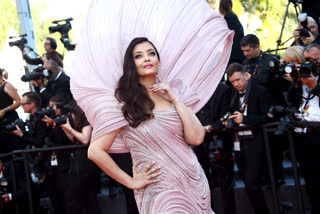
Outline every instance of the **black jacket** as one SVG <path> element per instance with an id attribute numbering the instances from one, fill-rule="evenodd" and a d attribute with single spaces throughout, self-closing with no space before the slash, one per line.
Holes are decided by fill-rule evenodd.
<path id="1" fill-rule="evenodd" d="M 203 125 L 210 125 L 216 130 L 223 128 L 223 126 L 220 120 L 229 110 L 230 112 L 230 103 L 232 90 L 229 86 L 221 82 L 220 82 L 217 88 L 212 96 L 206 104 L 197 114 L 197 116 L 202 124 Z"/>
<path id="2" fill-rule="evenodd" d="M 235 36 L 234 34 L 232 49 L 230 58 L 228 64 L 235 63 L 235 62 L 240 63 L 242 63 L 245 59 L 245 58 L 241 49 L 240 44 L 241 39 L 244 37 L 244 33 L 243 28 L 236 14 L 232 12 L 228 12 L 224 17 L 227 23 L 229 29 L 235 31 Z"/>
<path id="3" fill-rule="evenodd" d="M 66 75 L 66 74 L 62 72 L 58 79 L 51 82 L 50 83 L 48 87 L 50 87 L 50 91 L 51 91 L 53 96 L 58 95 L 64 97 L 68 99 L 72 99 L 72 94 L 70 90 L 70 77 Z"/>
<path id="4" fill-rule="evenodd" d="M 40 117 L 36 114 L 30 116 L 29 125 L 29 132 L 25 133 L 22 138 L 23 142 L 31 146 L 35 146 L 35 147 L 39 148 L 43 146 L 45 141 L 45 138 L 50 134 L 51 128 L 46 126 L 46 123 L 41 121 Z"/>
<path id="5" fill-rule="evenodd" d="M 244 118 L 242 124 L 255 126 L 256 125 L 261 125 L 269 120 L 267 113 L 270 107 L 271 103 L 271 99 L 270 95 L 266 89 L 259 85 L 252 82 L 250 83 L 251 80 L 249 80 L 249 84 L 252 84 L 251 89 L 249 92 L 247 103 L 247 115 L 242 117 Z M 240 102 L 239 93 L 235 91 L 232 100 L 234 100 L 232 107 L 233 112 L 236 111 L 240 111 Z"/>

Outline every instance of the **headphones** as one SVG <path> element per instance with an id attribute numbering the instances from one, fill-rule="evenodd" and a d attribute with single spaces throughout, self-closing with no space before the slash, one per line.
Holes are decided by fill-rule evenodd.
<path id="1" fill-rule="evenodd" d="M 55 39 L 51 37 L 47 37 L 46 39 L 50 41 L 50 44 L 51 48 L 55 50 L 57 47 L 57 43 Z"/>

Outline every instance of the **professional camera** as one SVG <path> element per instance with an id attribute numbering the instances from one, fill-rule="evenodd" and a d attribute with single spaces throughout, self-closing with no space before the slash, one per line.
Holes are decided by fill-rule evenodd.
<path id="1" fill-rule="evenodd" d="M 65 48 L 70 51 L 75 49 L 75 45 L 71 43 L 70 39 L 68 35 L 68 32 L 72 29 L 71 22 L 74 19 L 72 18 L 67 18 L 69 19 L 58 20 L 51 22 L 54 24 L 56 24 L 56 26 L 50 26 L 49 29 L 50 34 L 57 32 L 59 32 L 61 35 L 60 41 L 64 44 Z M 61 22 L 66 22 L 63 24 L 58 24 Z"/>
<path id="2" fill-rule="evenodd" d="M 62 115 L 58 117 L 57 116 L 54 120 L 53 118 L 55 125 L 55 126 L 59 126 L 67 123 L 68 115 L 64 114 L 65 115 Z"/>
<path id="3" fill-rule="evenodd" d="M 39 110 L 38 109 L 35 113 L 36 116 L 37 114 L 40 118 L 44 118 L 44 116 L 53 117 L 54 115 L 54 111 L 53 107 L 47 107 L 47 108 Z"/>
<path id="4" fill-rule="evenodd" d="M 226 122 L 226 128 L 229 128 L 230 129 L 234 127 L 234 120 L 232 119 L 228 119 L 232 114 L 231 112 L 227 112 L 222 118 L 222 122 Z"/>
<path id="5" fill-rule="evenodd" d="M 45 77 L 44 72 L 44 70 L 42 66 L 37 67 L 36 69 L 34 69 L 32 73 L 29 73 L 22 76 L 21 79 L 22 81 L 27 82 L 32 80 L 36 80 L 42 78 L 40 77 Z"/>
<path id="6" fill-rule="evenodd" d="M 311 72 L 315 77 L 317 74 L 317 68 L 316 63 L 308 61 L 306 62 L 300 66 L 300 71 L 299 71 L 301 75 L 301 77 L 306 78 L 310 77 Z"/>
<path id="7" fill-rule="evenodd" d="M 309 34 L 310 30 L 311 29 L 307 28 L 308 22 L 307 17 L 307 13 L 300 13 L 298 17 L 298 19 L 300 23 L 303 28 L 304 29 L 300 29 L 299 34 L 300 38 L 305 38 L 310 36 Z"/>
<path id="8" fill-rule="evenodd" d="M 25 38 L 27 35 L 28 34 L 24 34 L 22 35 L 17 36 L 21 38 L 21 39 L 15 41 L 9 42 L 9 46 L 11 47 L 13 46 L 17 46 L 22 52 L 24 48 L 27 43 L 27 39 Z M 9 39 L 12 39 L 17 37 L 9 37 Z"/>
<path id="9" fill-rule="evenodd" d="M 294 107 L 275 106 L 271 106 L 268 111 L 267 116 L 273 119 L 275 114 L 279 114 L 283 116 L 282 117 L 280 124 L 277 127 L 275 133 L 274 131 L 274 135 L 281 136 L 285 135 L 289 129 L 294 127 L 295 122 L 299 120 L 298 114 L 301 113 Z"/>
<path id="10" fill-rule="evenodd" d="M 2 201 L 3 202 L 2 196 L 7 194 L 7 190 L 8 182 L 6 178 L 0 178 L 0 205 Z"/>
<path id="11" fill-rule="evenodd" d="M 18 126 L 24 134 L 25 130 L 26 132 L 26 127 L 24 126 L 26 126 L 22 119 L 18 118 L 20 119 L 17 119 L 11 124 L 6 125 L 5 128 L 8 133 L 13 132 L 11 131 L 17 130 L 16 125 L 18 125 Z"/>

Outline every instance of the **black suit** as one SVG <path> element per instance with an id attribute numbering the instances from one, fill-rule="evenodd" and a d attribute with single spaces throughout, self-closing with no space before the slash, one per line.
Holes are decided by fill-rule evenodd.
<path id="1" fill-rule="evenodd" d="M 252 135 L 239 136 L 240 147 L 240 151 L 235 151 L 235 157 L 239 170 L 240 176 L 244 181 L 247 193 L 256 214 L 260 214 L 269 213 L 264 197 L 262 189 L 262 181 L 264 170 L 264 164 L 265 154 L 263 141 L 263 137 L 261 129 L 252 129 Z M 269 119 L 266 114 L 268 110 L 270 101 L 270 97 L 266 89 L 258 85 L 252 84 L 249 79 L 248 89 L 251 87 L 251 90 L 247 89 L 247 93 L 249 93 L 247 100 L 247 113 L 243 117 L 243 125 L 261 125 Z M 236 92 L 233 98 L 234 99 L 233 110 L 236 111 L 240 111 L 240 103 L 239 94 Z"/>
<path id="2" fill-rule="evenodd" d="M 73 98 L 72 94 L 70 90 L 70 78 L 71 77 L 67 76 L 63 71 L 60 76 L 55 80 L 54 80 L 50 83 L 51 91 L 53 95 L 53 96 L 58 95 L 66 98 L 69 100 Z"/>

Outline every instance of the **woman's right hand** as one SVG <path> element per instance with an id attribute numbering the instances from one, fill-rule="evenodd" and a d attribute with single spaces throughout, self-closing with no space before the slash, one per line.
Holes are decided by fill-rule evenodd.
<path id="1" fill-rule="evenodd" d="M 132 185 L 132 189 L 140 189 L 150 184 L 152 184 L 160 182 L 160 180 L 155 180 L 153 179 L 157 177 L 162 173 L 157 171 L 161 170 L 160 169 L 160 167 L 152 168 L 155 164 L 155 162 L 154 162 L 149 165 L 143 170 L 139 173 L 138 174 L 134 168 L 133 169 L 133 174 Z"/>

